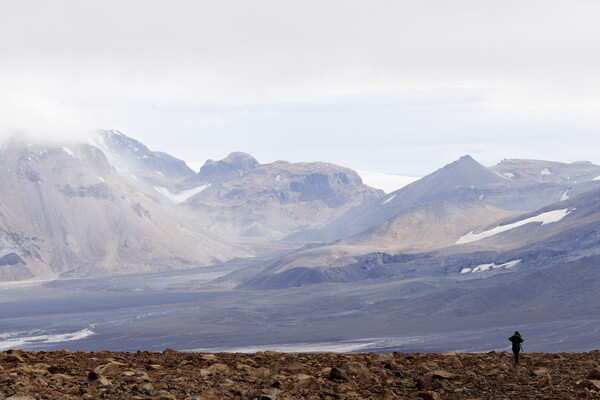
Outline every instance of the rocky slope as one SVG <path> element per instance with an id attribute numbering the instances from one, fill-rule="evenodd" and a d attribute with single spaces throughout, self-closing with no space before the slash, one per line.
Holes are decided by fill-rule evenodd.
<path id="1" fill-rule="evenodd" d="M 229 238 L 248 240 L 278 239 L 300 229 L 317 228 L 353 207 L 372 202 L 383 196 L 383 192 L 365 185 L 358 174 L 350 169 L 323 162 L 295 163 L 280 161 L 269 164 L 260 164 L 250 155 L 243 153 L 233 153 L 221 161 L 209 160 L 193 178 L 188 179 L 189 190 L 196 188 L 203 188 L 180 206 L 189 216 L 208 228 L 210 232 Z"/>
<path id="2" fill-rule="evenodd" d="M 600 166 L 584 161 L 569 163 L 554 162 L 541 160 L 519 159 L 506 159 L 489 169 L 519 184 L 555 183 L 574 184 L 581 182 L 590 181 L 600 176 Z"/>
<path id="3" fill-rule="evenodd" d="M 363 261 L 374 259 L 368 253 L 381 252 L 391 260 L 395 255 L 424 254 L 420 261 L 426 258 L 437 258 L 447 265 L 446 254 L 462 253 L 465 264 L 484 265 L 493 261 L 482 261 L 477 252 L 513 252 L 511 261 L 525 258 L 529 261 L 549 244 L 562 253 L 563 259 L 595 254 L 595 224 L 599 217 L 597 205 L 600 194 L 599 181 L 595 179 L 600 167 L 587 163 L 566 164 L 526 160 L 504 161 L 498 173 L 484 167 L 470 157 L 466 156 L 375 202 L 352 209 L 319 230 L 300 232 L 292 236 L 325 240 L 339 235 L 343 232 L 362 231 L 324 245 L 310 247 L 276 260 L 242 287 L 248 288 L 255 286 L 266 287 L 307 284 L 325 281 L 352 280 L 366 275 L 355 270 L 372 270 L 374 266 Z M 425 270 L 423 266 L 416 263 L 410 267 Z M 550 260 L 544 257 L 544 262 L 556 263 L 556 257 Z M 523 261 L 518 268 L 527 267 Z M 568 247 L 560 243 L 569 243 Z"/>
<path id="4" fill-rule="evenodd" d="M 237 256 L 247 254 L 187 223 L 162 206 L 153 198 L 126 182 L 111 166 L 104 155 L 98 148 L 88 145 L 76 145 L 61 148 L 27 144 L 15 140 L 0 149 L 0 281 L 40 278 L 95 276 L 192 267 L 211 264 Z"/>
<path id="5" fill-rule="evenodd" d="M 117 130 L 114 129 L 110 130 L 97 130 L 90 140 L 91 144 L 100 149 L 105 153 L 111 164 L 123 169 L 149 178 L 160 179 L 159 177 L 176 179 L 181 178 L 188 178 L 194 175 L 194 171 L 187 166 L 185 162 L 163 152 L 152 151 L 142 143 L 132 138 L 125 135 Z"/>
<path id="6" fill-rule="evenodd" d="M 205 228 L 217 235 L 242 242 L 262 242 L 280 238 L 298 230 L 318 228 L 353 207 L 369 203 L 383 196 L 384 192 L 365 186 L 356 171 L 323 162 L 293 163 L 282 161 L 269 164 L 261 164 L 251 155 L 235 151 L 222 160 L 208 160 L 196 174 L 181 160 L 164 153 L 149 150 L 144 144 L 116 130 L 98 130 L 89 142 L 102 150 L 124 180 L 157 199 L 165 206 L 177 205 L 181 214 L 201 228 Z"/>
<path id="7" fill-rule="evenodd" d="M 0 398 L 8 400 L 55 399 L 94 399 L 103 398 L 122 399 L 181 400 L 254 399 L 258 400 L 325 399 L 530 399 L 555 399 L 598 398 L 600 394 L 600 352 L 547 354 L 543 353 L 523 354 L 521 364 L 514 366 L 511 355 L 505 352 L 478 354 L 439 354 L 401 353 L 379 354 L 290 354 L 267 351 L 253 354 L 229 353 L 189 353 L 166 350 L 161 353 L 140 352 L 134 353 L 115 353 L 102 351 L 94 353 L 60 351 L 56 352 L 9 351 L 0 354 Z"/>

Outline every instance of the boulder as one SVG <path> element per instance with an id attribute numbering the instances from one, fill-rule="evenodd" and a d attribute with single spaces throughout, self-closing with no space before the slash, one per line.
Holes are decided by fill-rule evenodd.
<path id="1" fill-rule="evenodd" d="M 206 369 L 211 373 L 226 373 L 231 369 L 226 364 L 220 363 L 216 363 L 214 364 L 213 364 L 209 367 Z"/>
<path id="2" fill-rule="evenodd" d="M 544 367 L 540 367 L 532 371 L 532 375 L 539 376 L 548 376 L 549 374 L 549 369 Z"/>
<path id="3" fill-rule="evenodd" d="M 94 371 L 101 375 L 109 376 L 116 375 L 121 373 L 124 366 L 124 364 L 117 362 L 113 361 L 95 368 Z"/>
<path id="4" fill-rule="evenodd" d="M 600 390 L 600 380 L 593 380 L 585 379 L 585 380 L 578 382 L 577 385 L 578 388 L 584 388 L 594 390 Z"/>
<path id="5" fill-rule="evenodd" d="M 318 390 L 320 387 L 320 385 L 315 377 L 310 375 L 302 374 L 297 374 L 292 377 L 295 382 L 294 388 L 298 389 L 313 390 Z"/>
<path id="6" fill-rule="evenodd" d="M 594 369 L 590 371 L 589 372 L 586 376 L 586 379 L 595 380 L 600 380 L 600 369 Z"/>
<path id="7" fill-rule="evenodd" d="M 98 386 L 107 386 L 111 385 L 111 382 L 105 377 L 99 374 L 95 371 L 90 371 L 88 374 L 88 381 Z"/>
<path id="8" fill-rule="evenodd" d="M 449 380 L 456 379 L 460 376 L 459 375 L 445 371 L 441 370 L 437 370 L 432 374 L 432 378 L 437 379 L 444 379 Z"/>
<path id="9" fill-rule="evenodd" d="M 421 392 L 414 393 L 416 397 L 425 400 L 440 400 L 441 398 L 440 394 L 436 392 L 432 391 L 421 391 Z"/>
<path id="10" fill-rule="evenodd" d="M 199 357 L 203 360 L 206 361 L 217 361 L 218 359 L 218 357 L 214 354 L 210 353 L 208 354 L 203 354 Z"/>
<path id="11" fill-rule="evenodd" d="M 329 373 L 327 377 L 328 377 L 329 380 L 339 380 L 343 381 L 348 379 L 345 373 L 338 368 L 336 367 L 332 367 L 334 368 L 331 368 Z"/>

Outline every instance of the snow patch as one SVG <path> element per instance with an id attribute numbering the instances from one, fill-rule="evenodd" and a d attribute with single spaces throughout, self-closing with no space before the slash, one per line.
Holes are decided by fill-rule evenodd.
<path id="1" fill-rule="evenodd" d="M 545 168 L 539 172 L 543 176 L 547 175 L 551 175 L 551 171 L 547 168 Z"/>
<path id="2" fill-rule="evenodd" d="M 506 173 L 503 174 L 503 175 L 508 178 L 513 178 L 515 177 L 514 173 L 508 172 Z"/>
<path id="3" fill-rule="evenodd" d="M 398 194 L 393 194 L 393 195 L 382 203 L 384 205 L 388 203 L 394 199 L 397 195 Z"/>
<path id="4" fill-rule="evenodd" d="M 41 332 L 9 332 L 0 334 L 0 351 L 9 349 L 22 348 L 28 349 L 32 346 L 37 346 L 42 344 L 57 343 L 83 339 L 95 334 L 90 328 L 87 328 L 82 330 L 70 333 L 56 334 L 44 334 Z"/>
<path id="5" fill-rule="evenodd" d="M 161 194 L 166 197 L 170 200 L 175 203 L 180 203 L 185 201 L 191 197 L 203 191 L 212 185 L 210 184 L 203 185 L 190 189 L 182 191 L 178 193 L 174 193 L 170 192 L 167 188 L 156 186 L 154 186 L 154 189 Z"/>
<path id="6" fill-rule="evenodd" d="M 473 268 L 463 268 L 460 272 L 461 274 L 483 272 L 489 270 L 504 268 L 505 269 L 511 269 L 518 264 L 521 260 L 519 259 L 500 264 L 491 263 L 487 264 L 481 264 Z"/>
<path id="7" fill-rule="evenodd" d="M 570 198 L 569 194 L 569 190 L 566 190 L 562 195 L 559 201 L 564 201 L 569 199 Z"/>
<path id="8" fill-rule="evenodd" d="M 599 181 L 600 180 L 600 176 L 598 176 L 594 178 L 593 181 Z"/>
<path id="9" fill-rule="evenodd" d="M 72 157 L 74 157 L 74 153 L 68 148 L 66 147 L 62 147 L 62 150 L 68 154 Z"/>
<path id="10" fill-rule="evenodd" d="M 105 181 L 102 177 L 98 176 L 98 178 L 101 182 L 105 182 Z"/>
<path id="11" fill-rule="evenodd" d="M 487 238 L 512 229 L 534 222 L 539 222 L 543 225 L 550 223 L 557 222 L 561 220 L 575 209 L 563 209 L 559 210 L 555 210 L 544 213 L 519 221 L 510 224 L 498 226 L 489 230 L 478 233 L 472 231 L 461 237 L 454 243 L 458 245 L 469 243 Z"/>

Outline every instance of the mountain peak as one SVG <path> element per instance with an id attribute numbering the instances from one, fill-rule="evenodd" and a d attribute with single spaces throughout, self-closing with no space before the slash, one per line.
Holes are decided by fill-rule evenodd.
<path id="1" fill-rule="evenodd" d="M 458 161 L 462 160 L 467 161 L 473 161 L 477 162 L 473 159 L 473 157 L 468 154 L 461 156 Z"/>
<path id="2" fill-rule="evenodd" d="M 256 167 L 260 164 L 254 157 L 247 153 L 241 152 L 232 152 L 225 158 L 222 161 L 236 168 L 237 169 L 246 171 L 252 169 Z"/>
<path id="3" fill-rule="evenodd" d="M 193 175 L 193 171 L 186 165 L 184 161 L 178 159 L 165 153 L 152 151 L 141 142 L 126 135 L 116 129 L 104 130 L 96 130 L 96 137 L 91 140 L 94 145 L 104 151 L 114 164 L 119 165 L 124 169 L 145 170 L 165 177 L 174 178 L 188 177 Z"/>
<path id="4" fill-rule="evenodd" d="M 466 187 L 486 188 L 486 187 L 507 185 L 507 179 L 485 167 L 469 155 L 464 155 L 457 160 L 439 169 L 422 180 L 427 181 L 434 182 L 441 187 L 451 188 Z"/>
<path id="5" fill-rule="evenodd" d="M 242 152 L 233 152 L 223 159 L 224 160 L 215 161 L 211 159 L 207 160 L 198 173 L 193 179 L 207 182 L 226 181 L 238 177 L 260 165 L 260 164 L 252 155 Z"/>

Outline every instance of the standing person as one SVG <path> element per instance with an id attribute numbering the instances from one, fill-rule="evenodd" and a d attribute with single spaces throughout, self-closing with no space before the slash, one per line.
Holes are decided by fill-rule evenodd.
<path id="1" fill-rule="evenodd" d="M 519 364 L 519 353 L 522 349 L 521 343 L 525 341 L 524 340 L 518 331 L 516 331 L 513 336 L 511 336 L 508 340 L 512 342 L 512 351 L 514 355 L 515 359 L 515 364 Z"/>

